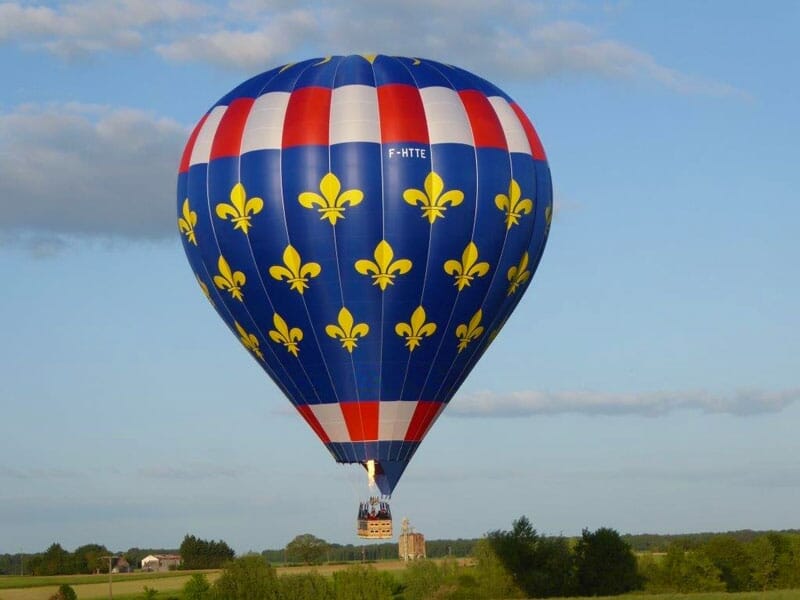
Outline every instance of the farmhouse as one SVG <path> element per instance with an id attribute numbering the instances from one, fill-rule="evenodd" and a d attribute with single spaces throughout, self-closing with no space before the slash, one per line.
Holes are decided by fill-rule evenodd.
<path id="1" fill-rule="evenodd" d="M 157 555 L 149 555 L 142 559 L 141 564 L 141 569 L 147 571 L 157 571 L 157 572 L 173 570 L 177 569 L 181 562 L 181 555 L 163 554 Z"/>
<path id="2" fill-rule="evenodd" d="M 116 561 L 112 570 L 112 573 L 128 573 L 132 570 L 128 561 L 123 557 L 119 557 Z"/>

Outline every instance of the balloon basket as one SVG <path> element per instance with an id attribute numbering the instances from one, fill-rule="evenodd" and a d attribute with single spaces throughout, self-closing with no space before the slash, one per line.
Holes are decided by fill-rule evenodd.
<path id="1" fill-rule="evenodd" d="M 391 539 L 393 536 L 393 527 L 390 507 L 387 498 L 372 497 L 366 502 L 362 502 L 359 507 L 357 522 L 357 534 L 359 538 L 368 539 Z"/>

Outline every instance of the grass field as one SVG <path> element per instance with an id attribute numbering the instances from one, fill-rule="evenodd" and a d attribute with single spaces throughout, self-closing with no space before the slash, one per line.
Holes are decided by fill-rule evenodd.
<path id="1" fill-rule="evenodd" d="M 0 578 L 0 600 L 48 600 L 57 590 L 60 585 L 66 583 L 73 587 L 80 600 L 108 598 L 109 592 L 108 575 L 76 575 L 74 576 L 34 577 L 4 576 Z M 145 586 L 158 590 L 160 595 L 164 597 L 171 593 L 178 596 L 193 572 L 183 572 L 119 574 L 113 576 L 113 586 L 114 600 L 125 600 L 141 597 Z M 211 581 L 217 577 L 217 572 L 208 572 L 208 576 Z"/>
<path id="2" fill-rule="evenodd" d="M 108 575 L 79 575 L 77 576 L 36 577 L 0 576 L 0 600 L 47 600 L 56 592 L 59 585 L 66 583 L 72 586 L 80 600 L 87 600 L 108 598 Z M 182 588 L 193 572 L 120 574 L 113 577 L 113 600 L 141 600 L 145 586 L 158 590 L 158 598 L 165 600 L 169 597 L 180 597 Z M 729 593 L 717 592 L 713 593 L 679 594 L 653 594 L 637 593 L 605 598 L 595 597 L 590 600 L 688 600 L 782 600 L 800 600 L 800 589 L 794 590 L 778 590 L 762 592 Z M 401 571 L 405 568 L 405 563 L 399 560 L 371 563 L 375 568 L 392 572 Z M 320 574 L 329 575 L 336 571 L 348 568 L 350 564 L 338 564 L 313 567 Z M 278 575 L 308 572 L 312 567 L 277 567 Z M 206 571 L 208 577 L 212 582 L 218 575 L 219 571 Z"/>
<path id="3" fill-rule="evenodd" d="M 38 577 L 0 576 L 0 600 L 48 600 L 57 590 L 58 586 L 65 583 L 73 587 L 80 600 L 109 598 L 108 575 L 76 575 L 72 576 Z M 164 573 L 150 573 L 118 574 L 113 576 L 113 588 L 114 600 L 131 600 L 142 597 L 145 586 L 158 590 L 160 597 L 165 598 L 170 595 L 178 596 L 183 587 L 194 572 L 179 571 Z M 399 560 L 376 562 L 376 568 L 388 571 L 398 571 L 405 568 L 405 563 Z M 336 571 L 348 568 L 351 564 L 336 564 L 313 567 L 321 575 L 329 575 Z M 310 566 L 280 566 L 276 569 L 279 575 L 309 572 Z M 211 582 L 219 575 L 217 571 L 205 572 Z"/>

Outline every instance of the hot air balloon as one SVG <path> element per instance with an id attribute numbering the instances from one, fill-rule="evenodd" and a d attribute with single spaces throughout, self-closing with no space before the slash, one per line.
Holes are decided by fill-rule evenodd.
<path id="1" fill-rule="evenodd" d="M 376 55 L 352 55 L 312 59 L 275 68 L 242 83 L 212 106 L 192 131 L 180 162 L 177 190 L 178 224 L 187 257 L 199 286 L 235 336 L 292 403 L 337 462 L 364 464 L 381 493 L 359 508 L 360 522 L 385 504 L 423 438 L 507 320 L 530 283 L 546 244 L 552 211 L 552 186 L 546 156 L 531 121 L 511 98 L 489 82 L 460 68 L 430 60 Z"/>

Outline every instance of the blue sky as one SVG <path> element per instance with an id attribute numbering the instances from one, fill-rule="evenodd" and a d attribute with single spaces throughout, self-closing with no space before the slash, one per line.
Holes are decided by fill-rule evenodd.
<path id="1" fill-rule="evenodd" d="M 78 2 L 0 2 L 0 333 L 0 552 L 37 551 L 57 540 L 68 548 L 94 541 L 113 547 L 177 546 L 185 533 L 225 540 L 239 551 L 281 546 L 304 531 L 338 542 L 353 542 L 355 508 L 364 488 L 361 469 L 338 465 L 206 304 L 194 281 L 176 233 L 174 188 L 179 157 L 190 128 L 214 101 L 247 77 L 277 65 L 313 56 L 367 52 L 430 57 L 471 69 L 505 89 L 533 118 L 548 154 L 555 187 L 556 210 L 548 246 L 532 287 L 512 319 L 428 436 L 395 492 L 393 508 L 431 538 L 478 536 L 525 513 L 545 533 L 577 534 L 584 527 L 610 526 L 627 533 L 798 527 L 796 510 L 800 497 L 800 281 L 798 274 L 800 87 L 795 76 L 800 8 L 795 2 L 638 2 L 412 1 L 386 6 L 351 0 L 337 3 L 236 0 L 216 3 L 85 0 Z"/>

